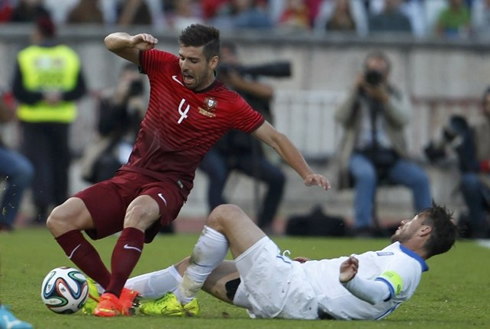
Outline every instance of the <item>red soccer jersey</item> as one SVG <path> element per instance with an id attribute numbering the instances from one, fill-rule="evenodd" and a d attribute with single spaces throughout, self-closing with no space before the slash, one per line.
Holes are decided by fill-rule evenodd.
<path id="1" fill-rule="evenodd" d="M 141 124 L 133 150 L 128 162 L 122 169 L 140 172 L 162 180 L 172 180 L 180 186 L 183 193 L 186 197 L 192 188 L 196 169 L 201 160 L 210 148 L 226 133 L 232 129 L 237 129 L 250 134 L 264 122 L 263 116 L 258 112 L 252 109 L 237 93 L 226 88 L 223 83 L 217 80 L 208 88 L 199 92 L 194 92 L 183 85 L 181 72 L 179 64 L 179 58 L 169 53 L 153 49 L 140 52 L 140 64 L 143 73 L 147 74 L 150 82 L 150 98 L 147 112 Z"/>

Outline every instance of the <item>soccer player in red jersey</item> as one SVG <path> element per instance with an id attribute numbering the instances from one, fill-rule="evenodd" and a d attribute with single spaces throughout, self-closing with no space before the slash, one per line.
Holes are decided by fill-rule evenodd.
<path id="1" fill-rule="evenodd" d="M 98 316 L 129 315 L 136 293 L 123 287 L 139 259 L 145 243 L 150 243 L 163 225 L 167 225 L 176 218 L 192 187 L 196 169 L 204 155 L 218 139 L 231 129 L 237 129 L 249 133 L 270 146 L 303 178 L 305 185 L 330 189 L 330 184 L 324 176 L 314 173 L 296 148 L 287 137 L 276 130 L 259 113 L 255 111 L 236 93 L 227 89 L 216 77 L 215 70 L 218 64 L 220 46 L 219 31 L 213 27 L 195 24 L 186 28 L 179 37 L 179 56 L 155 49 L 158 40 L 150 34 L 129 35 L 123 32 L 112 33 L 105 38 L 105 46 L 115 54 L 138 65 L 143 73 L 148 76 L 151 88 L 148 109 L 142 123 L 131 155 L 127 164 L 121 167 L 113 178 L 96 184 L 77 193 L 52 211 L 47 221 L 48 228 L 71 261 L 88 276 L 106 289 L 93 313 Z M 111 261 L 111 272 L 107 269 L 96 250 L 82 235 L 83 230 L 93 240 L 104 238 L 117 232 L 122 231 L 113 250 Z"/>

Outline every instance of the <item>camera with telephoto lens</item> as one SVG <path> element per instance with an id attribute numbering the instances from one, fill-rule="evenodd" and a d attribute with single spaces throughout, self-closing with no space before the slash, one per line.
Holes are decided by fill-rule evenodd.
<path id="1" fill-rule="evenodd" d="M 128 97 L 137 96 L 142 95 L 144 91 L 144 86 L 142 81 L 140 80 L 132 80 L 130 84 L 128 90 Z"/>
<path id="2" fill-rule="evenodd" d="M 367 70 L 364 76 L 366 83 L 374 87 L 380 85 L 383 80 L 383 76 L 381 72 L 374 70 Z"/>
<path id="3" fill-rule="evenodd" d="M 431 162 L 435 162 L 442 159 L 446 157 L 446 153 L 445 149 L 447 146 L 451 146 L 456 149 L 461 143 L 460 139 L 464 136 L 467 135 L 470 128 L 467 121 L 464 116 L 458 115 L 452 115 L 447 126 L 443 127 L 441 137 L 439 141 L 435 142 L 431 142 L 424 148 L 424 152 L 426 156 Z"/>
<path id="4" fill-rule="evenodd" d="M 232 70 L 234 70 L 242 76 L 247 75 L 254 77 L 262 76 L 279 78 L 284 77 L 291 77 L 291 63 L 287 61 L 279 61 L 281 62 L 268 63 L 259 65 L 249 66 L 239 66 L 227 64 L 226 63 L 219 66 L 219 73 L 226 75 Z"/>

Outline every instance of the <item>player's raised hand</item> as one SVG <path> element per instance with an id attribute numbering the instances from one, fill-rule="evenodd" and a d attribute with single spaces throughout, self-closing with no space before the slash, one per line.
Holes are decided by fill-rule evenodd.
<path id="1" fill-rule="evenodd" d="M 341 264 L 340 268 L 339 281 L 343 283 L 344 283 L 348 282 L 354 278 L 357 273 L 359 264 L 359 262 L 357 258 L 353 256 L 351 256 Z"/>
<path id="2" fill-rule="evenodd" d="M 131 39 L 131 46 L 140 50 L 147 50 L 155 48 L 156 44 L 158 43 L 158 39 L 153 36 L 150 34 L 145 33 L 141 33 L 141 34 L 134 35 Z"/>
<path id="3" fill-rule="evenodd" d="M 330 183 L 323 175 L 317 174 L 309 174 L 304 178 L 304 182 L 306 186 L 320 186 L 324 189 L 327 190 L 331 188 Z"/>

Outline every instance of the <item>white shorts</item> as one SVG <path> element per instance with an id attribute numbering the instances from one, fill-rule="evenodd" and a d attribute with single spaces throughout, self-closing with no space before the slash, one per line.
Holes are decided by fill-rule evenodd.
<path id="1" fill-rule="evenodd" d="M 316 297 L 299 262 L 293 261 L 288 257 L 281 254 L 276 244 L 269 237 L 264 237 L 235 259 L 236 266 L 240 274 L 241 281 L 233 301 L 235 305 L 247 308 L 251 317 L 264 318 L 314 319 L 318 318 L 318 307 Z"/>

